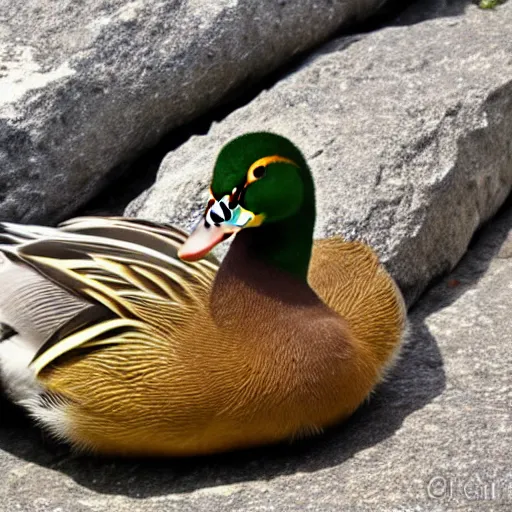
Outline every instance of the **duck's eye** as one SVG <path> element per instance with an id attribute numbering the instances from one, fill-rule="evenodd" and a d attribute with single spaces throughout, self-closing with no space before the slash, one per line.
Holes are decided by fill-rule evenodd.
<path id="1" fill-rule="evenodd" d="M 253 171 L 253 175 L 255 179 L 259 179 L 265 176 L 266 170 L 267 169 L 263 166 L 258 166 L 260 167 L 256 167 Z"/>

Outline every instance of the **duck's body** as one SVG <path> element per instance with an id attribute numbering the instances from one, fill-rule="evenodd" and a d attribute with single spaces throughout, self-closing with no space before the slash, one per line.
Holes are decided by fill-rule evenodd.
<path id="1" fill-rule="evenodd" d="M 362 244 L 334 239 L 315 243 L 306 280 L 299 277 L 303 267 L 283 268 L 287 255 L 277 246 L 291 242 L 261 228 L 239 232 L 220 268 L 212 259 L 181 263 L 176 254 L 186 237 L 175 228 L 125 219 L 95 219 L 71 221 L 60 230 L 4 225 L 4 263 L 0 267 L 0 282 L 8 283 L 0 304 L 0 321 L 10 328 L 0 343 L 0 373 L 8 393 L 50 431 L 74 445 L 104 453 L 155 455 L 182 455 L 203 454 L 268 443 L 315 432 L 350 415 L 378 383 L 398 352 L 405 322 L 405 309 L 399 292 L 371 249 Z M 260 252 L 262 243 L 274 239 L 274 251 Z"/>

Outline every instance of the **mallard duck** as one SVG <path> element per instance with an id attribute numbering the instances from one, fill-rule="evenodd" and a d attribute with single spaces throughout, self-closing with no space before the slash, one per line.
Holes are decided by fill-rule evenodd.
<path id="1" fill-rule="evenodd" d="M 0 319 L 3 327 L 0 345 L 0 372 L 5 392 L 49 432 L 77 448 L 106 454 L 179 456 L 205 454 L 267 444 L 315 433 L 348 417 L 367 398 L 398 355 L 407 314 L 399 290 L 370 247 L 338 238 L 314 241 L 315 201 L 313 180 L 303 155 L 289 140 L 277 135 L 265 132 L 247 134 L 233 140 L 221 150 L 215 165 L 209 200 L 204 214 L 190 236 L 174 226 L 121 217 L 81 217 L 54 228 L 4 223 L 0 224 L 1 278 Z M 236 237 L 221 265 L 209 252 L 214 246 L 232 236 Z"/>

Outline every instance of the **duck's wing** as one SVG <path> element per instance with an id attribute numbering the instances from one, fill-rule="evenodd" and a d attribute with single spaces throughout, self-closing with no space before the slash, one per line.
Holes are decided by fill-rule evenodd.
<path id="1" fill-rule="evenodd" d="M 4 223 L 0 225 L 0 250 L 7 256 L 6 269 L 2 275 L 2 282 L 9 292 L 2 295 L 0 306 L 0 320 L 18 332 L 22 330 L 20 326 L 29 325 L 30 329 L 22 328 L 32 335 L 31 345 L 34 355 L 31 366 L 37 374 L 55 359 L 74 350 L 128 342 L 132 339 L 151 336 L 151 330 L 160 322 L 171 322 L 194 308 L 201 307 L 219 265 L 211 258 L 192 263 L 184 263 L 178 259 L 177 252 L 187 234 L 172 226 L 116 217 L 112 218 L 83 217 L 66 222 L 58 228 L 51 228 Z M 162 311 L 166 318 L 158 318 L 158 311 Z"/>
<path id="2" fill-rule="evenodd" d="M 86 234 L 121 240 L 145 246 L 177 259 L 177 251 L 186 240 L 188 236 L 186 232 L 170 224 L 155 223 L 150 221 L 140 219 L 121 217 L 77 217 L 64 222 L 59 225 L 60 230 L 66 232 Z M 218 266 L 219 262 L 213 254 L 208 254 L 201 261 L 206 261 Z"/>
<path id="3" fill-rule="evenodd" d="M 328 306 L 346 319 L 358 340 L 370 349 L 383 371 L 392 364 L 401 344 L 406 326 L 406 308 L 399 288 L 380 262 L 376 254 L 369 246 L 357 241 L 346 241 L 338 237 L 329 239 L 315 241 L 308 279 L 311 286 Z"/>

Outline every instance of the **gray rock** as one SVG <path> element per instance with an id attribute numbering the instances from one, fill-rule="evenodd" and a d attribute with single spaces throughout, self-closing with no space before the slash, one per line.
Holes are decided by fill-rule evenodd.
<path id="1" fill-rule="evenodd" d="M 201 0 L 90 0 L 87 4 L 74 0 L 14 2 L 10 0 L 0 0 L 0 219 L 29 222 L 53 222 L 69 215 L 119 173 L 119 166 L 158 141 L 164 133 L 210 108 L 243 83 L 253 81 L 272 70 L 296 54 L 324 40 L 341 27 L 347 27 L 376 10 L 386 0 L 350 0 L 341 2 L 328 0 L 273 1 L 219 0 L 212 2 Z"/>
<path id="2" fill-rule="evenodd" d="M 323 47 L 297 70 L 213 127 L 206 136 L 195 136 L 164 159 L 154 186 L 131 204 L 125 213 L 162 221 L 169 221 L 189 227 L 199 215 L 204 205 L 213 162 L 220 147 L 233 137 L 244 132 L 266 129 L 288 136 L 302 149 L 310 163 L 317 185 L 318 217 L 316 235 L 322 237 L 338 234 L 364 240 L 376 248 L 405 293 L 408 303 L 412 303 L 431 280 L 454 267 L 464 253 L 475 230 L 495 213 L 508 194 L 512 184 L 512 39 L 508 36 L 512 22 L 512 3 L 507 3 L 494 12 L 483 11 L 466 1 L 421 4 L 402 18 L 400 25 L 363 35 L 342 38 Z M 423 5 L 437 18 L 418 21 L 425 16 Z"/>
<path id="3" fill-rule="evenodd" d="M 512 306 L 512 202 L 507 211 L 488 227 L 452 275 L 448 276 L 420 300 L 410 313 L 411 337 L 393 373 L 351 420 L 320 437 L 294 444 L 208 458 L 177 460 L 115 460 L 78 457 L 46 441 L 8 406 L 0 403 L 0 511 L 5 512 L 92 512 L 110 510 L 122 512 L 203 511 L 213 512 L 328 511 L 438 512 L 445 511 L 506 511 L 512 509 L 512 437 L 511 422 L 512 400 L 512 332 L 509 325 Z"/>

